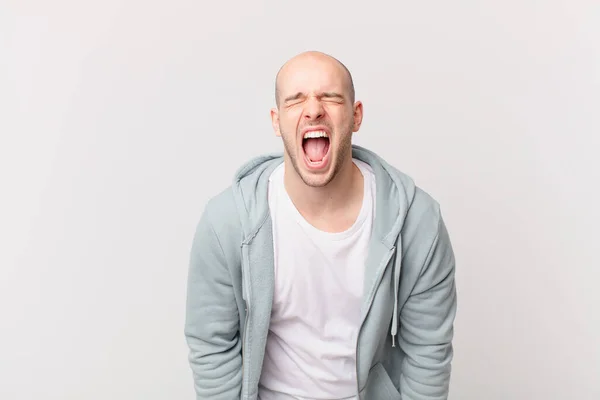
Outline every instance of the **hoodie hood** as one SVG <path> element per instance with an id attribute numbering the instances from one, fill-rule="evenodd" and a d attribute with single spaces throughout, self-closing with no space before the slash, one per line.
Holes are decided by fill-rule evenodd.
<path id="1" fill-rule="evenodd" d="M 407 214 L 414 197 L 416 188 L 412 179 L 395 168 L 373 152 L 357 145 L 352 145 L 352 157 L 370 165 L 373 170 L 376 181 L 376 213 L 373 225 L 373 235 L 371 241 L 376 241 L 387 249 L 392 250 L 401 243 L 400 234 Z M 233 193 L 240 218 L 243 232 L 243 244 L 249 244 L 260 229 L 269 218 L 268 193 L 267 194 L 269 177 L 276 167 L 283 162 L 283 153 L 277 153 L 254 158 L 240 168 L 235 175 L 233 186 Z M 400 262 L 395 262 L 393 267 L 395 303 L 391 330 L 393 346 L 395 343 L 394 339 L 397 333 L 398 301 L 398 294 L 400 275 Z"/>

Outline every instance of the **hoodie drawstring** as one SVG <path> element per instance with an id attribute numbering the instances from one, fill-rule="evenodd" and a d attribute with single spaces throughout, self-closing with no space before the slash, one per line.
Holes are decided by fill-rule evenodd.
<path id="1" fill-rule="evenodd" d="M 392 347 L 395 347 L 395 340 L 397 335 L 398 323 L 398 295 L 399 287 L 400 269 L 398 265 L 400 263 L 396 262 L 394 264 L 394 308 L 393 312 L 391 332 L 392 340 Z"/>
<path id="2" fill-rule="evenodd" d="M 393 265 L 394 293 L 394 301 L 392 321 L 391 331 L 392 341 L 392 347 L 396 347 L 396 343 L 398 328 L 398 308 L 399 286 L 401 266 L 401 262 L 400 259 L 395 259 Z M 401 239 L 399 238 L 396 248 L 402 248 Z"/>

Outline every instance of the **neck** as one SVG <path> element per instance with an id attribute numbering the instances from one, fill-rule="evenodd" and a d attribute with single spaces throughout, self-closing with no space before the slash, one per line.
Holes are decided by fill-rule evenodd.
<path id="1" fill-rule="evenodd" d="M 286 190 L 292 201 L 301 214 L 319 218 L 325 218 L 330 215 L 336 215 L 354 205 L 358 202 L 362 204 L 363 188 L 363 178 L 362 174 L 350 156 L 345 159 L 340 169 L 331 181 L 326 185 L 322 187 L 313 187 L 305 184 L 301 177 L 297 174 L 290 161 L 286 159 L 286 166 L 284 180 Z"/>

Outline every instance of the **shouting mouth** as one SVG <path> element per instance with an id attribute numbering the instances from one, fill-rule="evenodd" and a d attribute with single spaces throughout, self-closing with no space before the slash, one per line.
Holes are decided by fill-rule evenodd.
<path id="1" fill-rule="evenodd" d="M 303 147 L 305 161 L 309 169 L 322 169 L 327 165 L 330 145 L 330 139 L 328 133 L 324 130 L 313 130 L 305 132 L 302 141 L 302 149 Z"/>

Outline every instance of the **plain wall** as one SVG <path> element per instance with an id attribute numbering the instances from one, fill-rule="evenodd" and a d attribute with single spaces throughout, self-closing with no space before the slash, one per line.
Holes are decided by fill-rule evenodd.
<path id="1" fill-rule="evenodd" d="M 285 60 L 303 50 L 321 50 L 340 58 L 354 74 L 357 96 L 364 104 L 366 119 L 354 142 L 377 152 L 406 173 L 441 203 L 456 253 L 459 302 L 450 400 L 600 399 L 600 263 L 598 259 L 600 185 L 600 7 L 598 1 L 454 1 L 450 2 L 248 1 L 55 1 L 1 1 L 0 13 L 0 398 L 8 400 L 193 399 L 194 394 L 183 331 L 188 255 L 195 226 L 208 198 L 227 186 L 239 165 L 256 154 L 283 150 L 269 123 L 275 73 Z"/>

